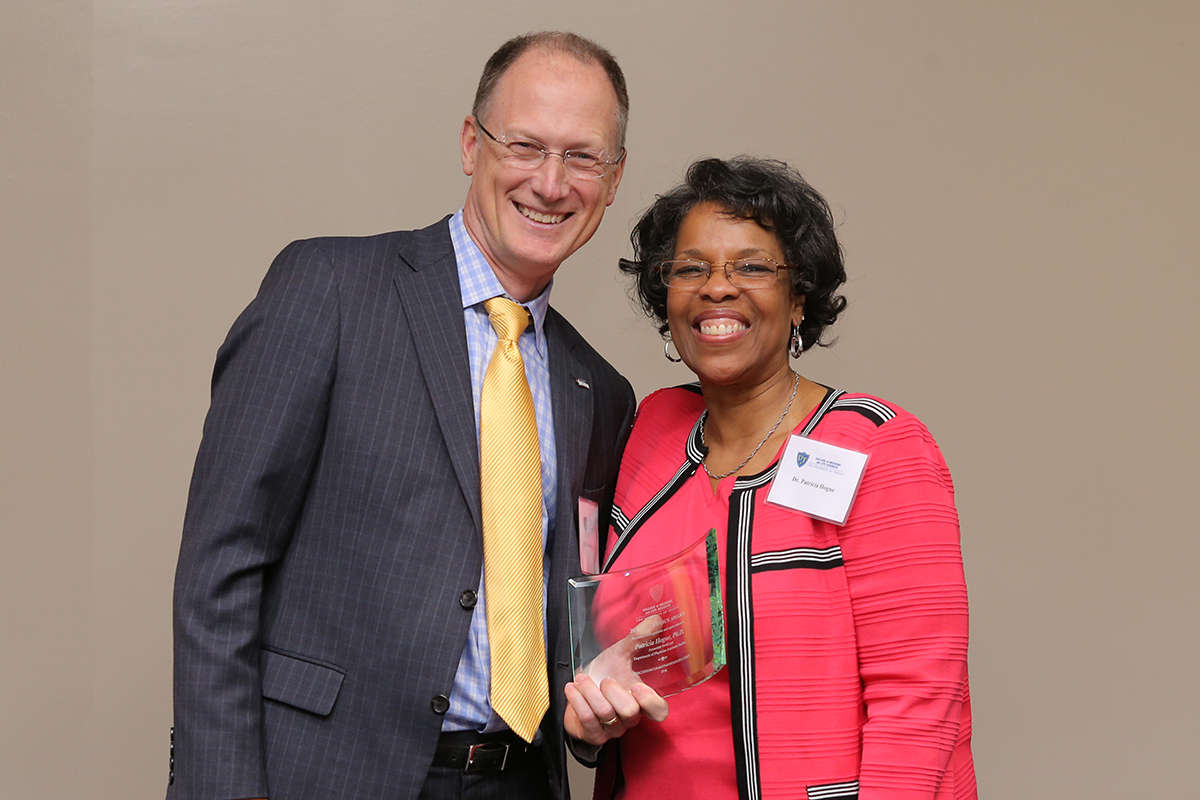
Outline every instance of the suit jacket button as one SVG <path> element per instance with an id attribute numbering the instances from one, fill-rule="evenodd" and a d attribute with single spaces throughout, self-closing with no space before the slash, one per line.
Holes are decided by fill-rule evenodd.
<path id="1" fill-rule="evenodd" d="M 434 697 L 431 702 L 431 708 L 436 714 L 443 715 L 449 710 L 450 704 L 449 698 L 445 695 L 439 694 Z"/>
<path id="2" fill-rule="evenodd" d="M 473 590 L 467 589 L 461 593 L 459 601 L 462 608 L 469 610 L 475 607 L 477 600 L 477 593 Z"/>

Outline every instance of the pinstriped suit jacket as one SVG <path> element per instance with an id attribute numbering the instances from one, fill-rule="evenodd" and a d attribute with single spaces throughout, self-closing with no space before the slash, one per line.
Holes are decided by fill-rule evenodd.
<path id="1" fill-rule="evenodd" d="M 482 557 L 478 458 L 466 341 L 456 267 L 446 219 L 428 228 L 364 238 L 326 238 L 292 243 L 274 261 L 255 300 L 238 319 L 218 354 L 209 413 L 191 485 L 175 588 L 175 760 L 168 800 L 264 797 L 274 800 L 417 797 L 442 725 L 433 698 L 449 694 L 472 612 L 459 603 L 463 590 L 478 588 Z M 548 608 L 551 705 L 543 731 L 550 784 L 560 796 L 565 791 L 562 686 L 570 677 L 564 578 L 578 571 L 577 497 L 610 502 L 619 458 L 635 407 L 632 388 L 552 309 L 546 323 L 559 469 L 558 510 L 552 542 Z"/>

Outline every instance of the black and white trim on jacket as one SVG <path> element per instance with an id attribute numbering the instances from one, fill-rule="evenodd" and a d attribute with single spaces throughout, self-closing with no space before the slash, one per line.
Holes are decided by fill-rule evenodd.
<path id="1" fill-rule="evenodd" d="M 686 448 L 687 459 L 679 468 L 670 480 L 652 497 L 648 503 L 631 518 L 627 517 L 623 510 L 614 502 L 612 506 L 611 518 L 613 527 L 618 536 L 611 552 L 602 565 L 601 572 L 607 572 L 644 521 L 656 511 L 694 475 L 706 453 L 706 449 L 699 445 L 699 429 L 705 415 L 701 415 L 693 426 Z"/>
<path id="2" fill-rule="evenodd" d="M 831 405 L 830 410 L 851 411 L 858 413 L 870 420 L 878 427 L 896 416 L 895 411 L 881 401 L 868 397 L 849 397 L 839 396 Z"/>
<path id="3" fill-rule="evenodd" d="M 811 786 L 807 787 L 807 800 L 857 800 L 859 789 L 859 781 L 846 782 Z"/>

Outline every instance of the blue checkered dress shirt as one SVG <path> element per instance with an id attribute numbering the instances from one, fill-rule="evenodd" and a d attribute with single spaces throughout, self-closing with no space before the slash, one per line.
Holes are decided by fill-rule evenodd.
<path id="1" fill-rule="evenodd" d="M 485 375 L 497 338 L 483 303 L 494 296 L 508 296 L 487 261 L 467 232 L 461 208 L 451 219 L 449 226 L 459 275 L 468 346 L 477 438 L 479 433 L 481 393 Z M 522 305 L 529 310 L 534 324 L 521 335 L 519 346 L 532 395 L 538 431 L 543 492 L 542 515 L 543 552 L 552 530 L 549 522 L 555 518 L 557 475 L 548 360 L 544 326 L 551 286 L 547 286 L 540 296 Z M 443 721 L 443 731 L 464 730 L 493 731 L 506 727 L 490 706 L 490 662 L 486 621 L 486 599 L 481 575 L 480 587 L 468 637 L 456 675 L 450 699 L 450 708 Z"/>

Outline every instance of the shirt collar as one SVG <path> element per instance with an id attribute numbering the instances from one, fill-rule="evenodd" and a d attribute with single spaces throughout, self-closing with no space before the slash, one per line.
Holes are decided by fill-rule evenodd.
<path id="1" fill-rule="evenodd" d="M 463 212 L 460 208 L 450 219 L 449 226 L 458 272 L 463 309 L 482 304 L 487 300 L 502 295 L 516 302 L 514 298 L 508 296 L 496 275 L 477 245 L 468 233 L 463 220 Z M 540 295 L 525 303 L 519 303 L 530 312 L 534 325 L 535 342 L 540 355 L 546 355 L 544 325 L 549 305 L 549 297 L 553 283 L 552 279 Z"/>

